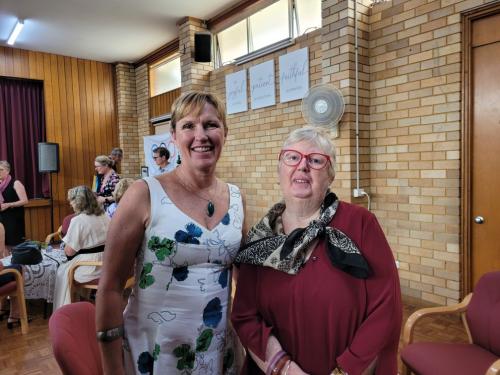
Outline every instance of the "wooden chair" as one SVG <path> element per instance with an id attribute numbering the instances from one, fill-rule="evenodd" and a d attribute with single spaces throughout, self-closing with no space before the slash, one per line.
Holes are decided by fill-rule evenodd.
<path id="1" fill-rule="evenodd" d="M 68 274 L 68 280 L 70 288 L 71 303 L 76 302 L 77 300 L 78 291 L 82 289 L 93 290 L 97 290 L 98 288 L 99 278 L 90 281 L 85 283 L 79 283 L 74 279 L 74 275 L 77 269 L 78 268 L 84 266 L 97 266 L 102 267 L 102 261 L 78 261 L 70 267 Z M 126 282 L 124 289 L 125 290 L 132 288 L 135 283 L 135 279 L 134 276 L 130 276 Z"/>
<path id="2" fill-rule="evenodd" d="M 486 274 L 479 281 L 473 293 L 467 295 L 461 303 L 451 306 L 427 308 L 418 310 L 409 317 L 405 325 L 403 333 L 403 347 L 401 354 L 404 375 L 410 375 L 412 372 L 419 375 L 444 375 L 453 374 L 496 375 L 500 374 L 500 271 Z M 415 326 L 422 318 L 432 315 L 446 314 L 455 313 L 460 314 L 469 339 L 469 343 L 454 343 L 414 342 L 413 337 Z"/>
<path id="3" fill-rule="evenodd" d="M 28 319 L 26 305 L 25 301 L 24 286 L 24 279 L 22 275 L 18 270 L 14 269 L 4 269 L 0 271 L 0 275 L 13 274 L 15 278 L 15 281 L 8 282 L 8 283 L 0 287 L 0 300 L 8 296 L 17 297 L 17 301 L 19 306 L 21 329 L 22 334 L 27 334 L 29 330 L 28 325 Z"/>

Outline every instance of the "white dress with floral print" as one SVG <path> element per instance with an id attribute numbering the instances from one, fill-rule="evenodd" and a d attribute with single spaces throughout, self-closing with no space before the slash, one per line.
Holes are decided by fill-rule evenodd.
<path id="1" fill-rule="evenodd" d="M 156 178 L 146 178 L 151 198 L 151 219 L 137 261 L 135 273 L 137 281 L 124 313 L 125 336 L 124 345 L 124 355 L 127 374 L 211 374 L 236 373 L 234 362 L 234 350 L 227 327 L 229 298 L 231 290 L 231 264 L 238 250 L 242 236 L 243 209 L 240 191 L 236 186 L 229 184 L 230 199 L 228 212 L 217 226 L 210 231 L 197 223 L 177 208 L 169 198 Z"/>

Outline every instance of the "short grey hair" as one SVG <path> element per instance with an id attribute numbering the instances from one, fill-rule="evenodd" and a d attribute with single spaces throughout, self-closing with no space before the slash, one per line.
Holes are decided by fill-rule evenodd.
<path id="1" fill-rule="evenodd" d="M 104 155 L 100 155 L 95 158 L 95 162 L 99 163 L 102 166 L 108 166 L 110 169 L 113 165 L 113 160 L 108 156 Z"/>
<path id="2" fill-rule="evenodd" d="M 325 154 L 329 156 L 331 161 L 328 171 L 331 178 L 335 177 L 336 167 L 336 148 L 331 140 L 328 132 L 326 129 L 312 126 L 304 126 L 306 127 L 299 128 L 292 131 L 285 140 L 283 145 L 283 149 L 286 149 L 292 145 L 299 142 L 304 141 L 310 142 L 322 150 Z"/>
<path id="3" fill-rule="evenodd" d="M 10 172 L 11 168 L 11 167 L 10 163 L 5 160 L 0 160 L 0 166 L 2 166 L 2 167 Z"/>

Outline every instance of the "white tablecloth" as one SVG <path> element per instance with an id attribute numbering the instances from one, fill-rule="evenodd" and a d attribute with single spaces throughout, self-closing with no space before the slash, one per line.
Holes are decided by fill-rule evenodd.
<path id="1" fill-rule="evenodd" d="M 24 277 L 25 281 L 24 290 L 26 299 L 45 299 L 49 304 L 53 302 L 57 268 L 61 263 L 66 261 L 66 257 L 63 250 L 55 250 L 55 249 L 48 253 L 42 249 L 43 261 L 36 265 L 27 265 L 23 266 L 24 270 Z M 4 266 L 11 265 L 11 256 L 1 259 Z"/>

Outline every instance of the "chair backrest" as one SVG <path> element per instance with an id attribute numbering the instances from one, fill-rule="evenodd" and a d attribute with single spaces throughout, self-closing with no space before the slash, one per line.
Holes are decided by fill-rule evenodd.
<path id="1" fill-rule="evenodd" d="M 62 306 L 54 312 L 49 321 L 49 329 L 54 355 L 59 366 L 64 374 L 73 375 L 98 375 L 103 374 L 101 358 L 96 337 L 95 316 L 95 306 L 88 302 L 78 302 Z"/>
<path id="2" fill-rule="evenodd" d="M 493 353 L 500 357 L 500 271 L 486 273 L 481 277 L 476 286 L 470 303 L 467 309 L 466 318 L 471 334 L 474 343 Z"/>

